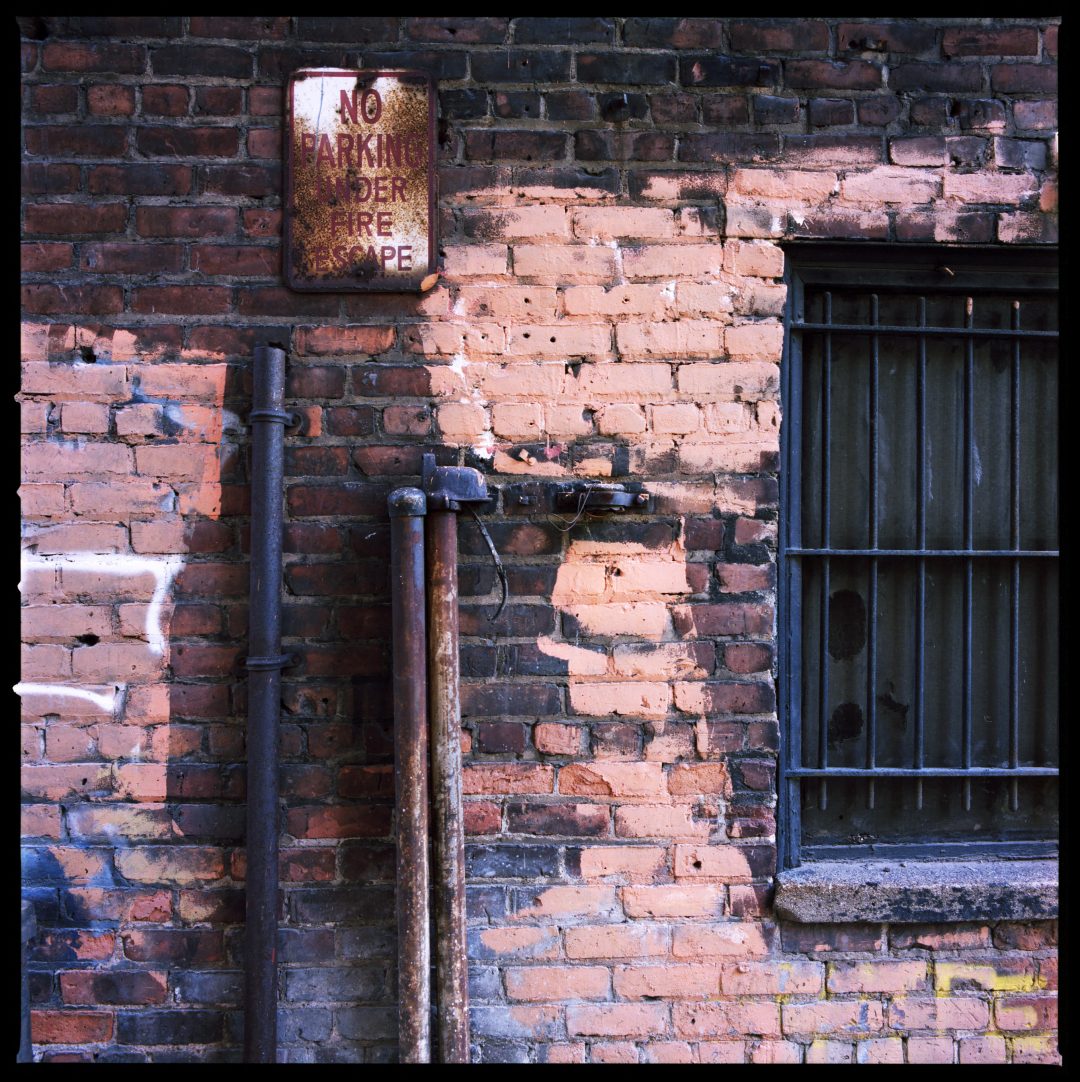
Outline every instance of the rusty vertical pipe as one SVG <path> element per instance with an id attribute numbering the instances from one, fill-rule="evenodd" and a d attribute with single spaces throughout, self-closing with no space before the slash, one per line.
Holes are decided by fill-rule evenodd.
<path id="1" fill-rule="evenodd" d="M 250 597 L 248 675 L 246 928 L 244 1060 L 250 1063 L 274 1063 L 277 1051 L 277 972 L 276 957 L 278 890 L 278 740 L 281 668 L 289 660 L 281 654 L 281 592 L 284 430 L 293 417 L 284 411 L 285 352 L 276 346 L 255 349 L 253 407 L 249 416 L 252 435 Z"/>
<path id="2" fill-rule="evenodd" d="M 461 790 L 457 553 L 457 513 L 449 510 L 428 511 L 427 560 L 429 637 L 428 644 L 429 711 L 431 719 L 433 803 L 434 807 L 437 896 L 436 915 L 437 1002 L 438 1006 L 440 1062 L 466 1064 L 469 1060 L 468 979 L 466 947 L 464 855 Z"/>
<path id="3" fill-rule="evenodd" d="M 427 687 L 424 538 L 425 494 L 418 488 L 402 488 L 391 492 L 388 502 L 391 525 L 391 577 L 393 644 L 393 683 L 397 849 L 398 1005 L 400 1063 L 430 1063 L 430 1009 L 431 1001 L 430 956 Z"/>

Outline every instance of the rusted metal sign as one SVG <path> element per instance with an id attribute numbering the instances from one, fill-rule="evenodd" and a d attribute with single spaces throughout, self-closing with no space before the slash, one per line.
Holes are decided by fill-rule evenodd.
<path id="1" fill-rule="evenodd" d="M 405 71 L 373 71 L 311 68 L 298 70 L 290 79 L 286 166 L 285 275 L 290 288 L 305 291 L 418 291 L 433 284 L 435 269 L 435 102 L 433 81 L 424 73 Z"/>

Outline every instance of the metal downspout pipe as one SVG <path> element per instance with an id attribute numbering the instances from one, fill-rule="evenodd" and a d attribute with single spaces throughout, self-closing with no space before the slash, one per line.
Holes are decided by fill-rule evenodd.
<path id="1" fill-rule="evenodd" d="M 423 456 L 422 489 L 402 488 L 390 494 L 394 639 L 393 671 L 398 842 L 399 1030 L 402 1062 L 430 1062 L 430 965 L 427 850 L 428 842 L 425 721 L 430 723 L 432 805 L 434 810 L 436 989 L 439 1063 L 469 1063 L 468 970 L 466 927 L 462 791 L 457 554 L 457 513 L 488 500 L 486 485 L 479 471 L 466 467 L 436 467 L 434 455 Z"/>
<path id="2" fill-rule="evenodd" d="M 388 499 L 391 528 L 391 582 L 393 629 L 393 681 L 397 856 L 396 893 L 398 933 L 398 1006 L 400 1062 L 406 1063 L 430 1063 L 430 1039 L 431 1001 L 430 953 L 427 688 L 424 537 L 425 494 L 415 487 L 393 490 Z"/>
<path id="3" fill-rule="evenodd" d="M 432 731 L 432 773 L 437 879 L 436 927 L 437 997 L 439 1012 L 439 1047 L 441 1063 L 469 1063 L 468 976 L 465 907 L 464 856 L 460 739 L 459 654 L 457 553 L 457 510 L 434 510 L 429 513 L 427 561 L 430 632 L 428 646 L 430 708 Z"/>
<path id="4" fill-rule="evenodd" d="M 250 600 L 248 675 L 246 928 L 244 1062 L 274 1063 L 277 1051 L 277 969 L 276 960 L 278 893 L 278 740 L 281 668 L 292 660 L 281 654 L 282 507 L 284 430 L 295 418 L 284 410 L 285 350 L 267 345 L 255 349 L 253 407 L 249 416 L 252 437 Z"/>

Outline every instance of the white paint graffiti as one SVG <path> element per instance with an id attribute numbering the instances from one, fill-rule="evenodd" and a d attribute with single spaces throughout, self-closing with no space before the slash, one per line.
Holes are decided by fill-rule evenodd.
<path id="1" fill-rule="evenodd" d="M 146 635 L 150 651 L 159 656 L 164 653 L 165 639 L 161 623 L 162 607 L 172 582 L 184 562 L 181 556 L 140 556 L 125 554 L 100 554 L 78 553 L 51 555 L 24 554 L 22 561 L 22 572 L 37 570 L 62 572 L 66 569 L 132 577 L 147 574 L 154 575 L 155 586 L 146 615 Z"/>
<path id="2" fill-rule="evenodd" d="M 19 682 L 13 689 L 17 695 L 24 698 L 37 695 L 58 696 L 82 699 L 90 702 L 101 710 L 112 713 L 121 686 L 110 688 L 102 692 L 96 692 L 89 689 L 65 685 Z"/>

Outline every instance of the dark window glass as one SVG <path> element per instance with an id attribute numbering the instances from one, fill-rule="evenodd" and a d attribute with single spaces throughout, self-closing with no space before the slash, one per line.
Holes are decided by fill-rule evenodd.
<path id="1" fill-rule="evenodd" d="M 877 853 L 959 855 L 969 850 L 1014 855 L 1047 853 L 1057 836 L 1058 693 L 1058 446 L 1056 269 L 1053 255 L 967 254 L 937 252 L 852 262 L 850 253 L 827 250 L 790 254 L 788 344 L 785 360 L 781 556 L 784 623 L 781 693 L 785 724 L 784 822 L 787 860 Z"/>

